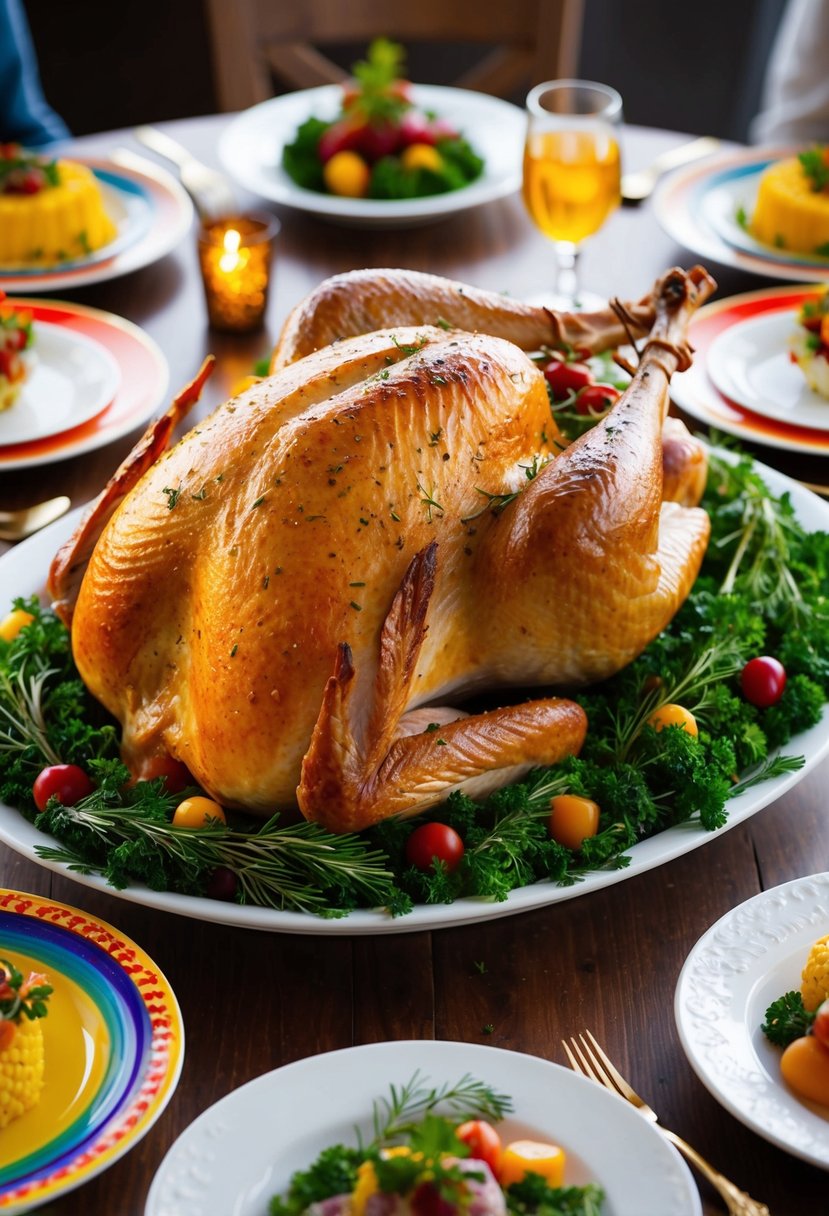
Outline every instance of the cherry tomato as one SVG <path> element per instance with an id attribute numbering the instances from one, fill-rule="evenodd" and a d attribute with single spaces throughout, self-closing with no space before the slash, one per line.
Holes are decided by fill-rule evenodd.
<path id="1" fill-rule="evenodd" d="M 163 778 L 166 791 L 175 794 L 196 783 L 186 765 L 166 754 L 148 757 L 142 761 L 136 779 L 138 781 L 149 781 L 159 777 Z"/>
<path id="2" fill-rule="evenodd" d="M 760 708 L 767 708 L 777 703 L 783 695 L 787 678 L 785 669 L 777 659 L 770 656 L 760 656 L 749 661 L 742 670 L 740 677 L 741 688 L 746 701 Z"/>
<path id="3" fill-rule="evenodd" d="M 600 811 L 599 805 L 592 800 L 580 796 L 564 794 L 552 797 L 550 807 L 549 832 L 552 838 L 565 847 L 574 850 L 579 849 L 586 838 L 594 836 L 598 830 Z"/>
<path id="4" fill-rule="evenodd" d="M 501 1140 L 499 1134 L 491 1124 L 483 1120 L 473 1120 L 461 1124 L 456 1130 L 456 1135 L 469 1149 L 469 1154 L 471 1158 L 484 1161 L 498 1178 L 502 1149 Z"/>
<path id="5" fill-rule="evenodd" d="M 435 859 L 443 863 L 449 873 L 457 869 L 464 855 L 464 845 L 461 837 L 456 831 L 447 825 L 439 823 L 425 823 L 413 831 L 406 844 L 406 858 L 411 865 L 425 872 L 433 870 L 433 863 Z"/>
<path id="6" fill-rule="evenodd" d="M 823 1046 L 829 1049 L 829 1000 L 825 1000 L 817 1009 L 815 1019 L 812 1026 L 812 1030 L 814 1035 Z"/>
<path id="7" fill-rule="evenodd" d="M 94 788 L 92 781 L 83 769 L 75 765 L 63 764 L 50 766 L 42 770 L 34 782 L 33 791 L 34 800 L 38 810 L 44 811 L 50 798 L 54 795 L 65 806 L 72 806 L 92 792 Z"/>
<path id="8" fill-rule="evenodd" d="M 683 706 L 672 703 L 667 703 L 656 710 L 648 719 L 648 724 L 658 732 L 669 726 L 680 726 L 688 733 L 694 737 L 698 736 L 698 726 L 692 713 Z"/>
<path id="9" fill-rule="evenodd" d="M 829 1050 L 813 1035 L 808 1035 L 795 1040 L 785 1048 L 780 1061 L 781 1072 L 786 1082 L 799 1096 L 824 1105 L 829 1105 Z"/>
<path id="10" fill-rule="evenodd" d="M 578 391 L 594 383 L 594 377 L 588 366 L 580 362 L 568 362 L 558 359 L 553 359 L 544 367 L 543 372 L 556 398 L 565 399 L 570 391 Z"/>
<path id="11" fill-rule="evenodd" d="M 209 898 L 226 901 L 234 900 L 237 887 L 237 878 L 235 873 L 226 866 L 218 866 L 213 872 L 207 884 L 206 893 Z"/>
<path id="12" fill-rule="evenodd" d="M 31 614 L 22 609 L 15 609 L 4 618 L 0 623 L 0 638 L 9 643 L 15 639 L 24 627 L 31 623 L 35 619 Z"/>
<path id="13" fill-rule="evenodd" d="M 182 801 L 175 810 L 172 821 L 174 826 L 189 828 L 200 828 L 206 826 L 211 821 L 217 820 L 222 823 L 226 822 L 225 814 L 221 805 L 210 799 L 200 796 L 195 796 Z"/>
<path id="14" fill-rule="evenodd" d="M 575 409 L 578 413 L 586 415 L 590 413 L 604 412 L 617 401 L 621 394 L 614 386 L 602 383 L 596 383 L 588 385 L 579 391 L 575 403 Z"/>

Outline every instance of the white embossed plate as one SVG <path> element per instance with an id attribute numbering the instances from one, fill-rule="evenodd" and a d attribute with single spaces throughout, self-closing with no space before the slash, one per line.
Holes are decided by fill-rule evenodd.
<path id="1" fill-rule="evenodd" d="M 568 1069 L 533 1056 L 481 1045 L 446 1041 L 400 1041 L 359 1046 L 307 1058 L 264 1075 L 235 1090 L 208 1109 L 182 1133 L 160 1165 L 147 1197 L 145 1216 L 266 1216 L 271 1195 L 286 1191 L 292 1172 L 309 1166 L 322 1149 L 334 1143 L 356 1144 L 355 1125 L 370 1139 L 372 1102 L 388 1094 L 389 1084 L 404 1085 L 418 1069 L 431 1084 L 454 1083 L 467 1073 L 513 1098 L 514 1112 L 499 1128 L 508 1140 L 530 1135 L 561 1144 L 566 1153 L 565 1184 L 580 1185 L 595 1181 L 606 1191 L 605 1216 L 701 1216 L 699 1196 L 687 1166 L 663 1135 L 625 1100 Z"/>
<path id="2" fill-rule="evenodd" d="M 784 1083 L 779 1072 L 780 1050 L 767 1041 L 760 1029 L 767 1007 L 781 994 L 799 988 L 801 971 L 813 941 L 829 932 L 829 873 L 819 873 L 765 891 L 725 914 L 695 945 L 681 970 L 675 996 L 675 1016 L 682 1045 L 694 1070 L 715 1098 L 741 1122 L 778 1147 L 821 1168 L 829 1170 L 829 1109 L 796 1098 Z"/>

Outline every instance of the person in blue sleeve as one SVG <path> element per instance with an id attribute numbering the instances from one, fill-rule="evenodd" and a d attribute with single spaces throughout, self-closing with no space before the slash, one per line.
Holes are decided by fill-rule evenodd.
<path id="1" fill-rule="evenodd" d="M 33 44 L 21 0 L 0 0 L 0 142 L 15 142 L 29 148 L 38 147 L 68 138 L 70 134 L 66 124 L 47 102 L 42 91 Z"/>

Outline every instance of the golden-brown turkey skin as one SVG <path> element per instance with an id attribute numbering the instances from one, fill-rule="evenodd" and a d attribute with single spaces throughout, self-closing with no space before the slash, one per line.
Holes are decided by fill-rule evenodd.
<path id="1" fill-rule="evenodd" d="M 550 697 L 454 720 L 445 705 L 480 687 L 575 684 L 608 675 L 630 660 L 668 622 L 693 583 L 708 535 L 706 515 L 663 500 L 662 430 L 670 374 L 689 360 L 683 337 L 688 318 L 713 285 L 702 272 L 667 275 L 656 298 L 657 320 L 635 379 L 605 422 L 561 452 L 540 371 L 515 345 L 497 338 L 429 328 L 386 330 L 337 343 L 285 368 L 216 411 L 145 475 L 116 511 L 93 552 L 72 620 L 75 658 L 87 686 L 122 721 L 124 758 L 137 770 L 151 754 L 169 750 L 217 800 L 265 814 L 298 804 L 305 815 L 336 831 L 359 829 L 391 814 L 417 813 L 459 787 L 475 794 L 579 749 L 587 725 L 574 702 Z M 440 730 L 412 732 L 408 712 L 432 704 Z"/>
<path id="2" fill-rule="evenodd" d="M 501 337 L 530 352 L 545 346 L 586 348 L 596 353 L 624 344 L 632 336 L 644 336 L 654 321 L 653 291 L 638 303 L 623 307 L 629 328 L 624 327 L 617 312 L 611 306 L 594 313 L 557 313 L 513 298 L 434 275 L 399 269 L 355 270 L 326 279 L 295 308 L 286 321 L 271 360 L 271 372 L 343 338 L 375 331 L 390 326 L 439 325 Z"/>
<path id="3" fill-rule="evenodd" d="M 348 641 L 361 682 L 369 685 L 377 669 L 379 632 L 412 557 L 435 538 L 439 543 L 439 578 L 410 705 L 447 691 L 486 684 L 487 666 L 476 636 L 483 590 L 469 577 L 478 544 L 492 518 L 484 493 L 507 494 L 527 483 L 526 468 L 557 451 L 543 378 L 516 347 L 496 339 L 423 329 L 401 330 L 345 341 L 293 366 L 218 409 L 151 470 L 113 517 L 93 553 L 73 619 L 73 647 L 86 685 L 123 722 L 125 758 L 134 765 L 143 754 L 167 747 L 221 801 L 265 812 L 295 804 L 301 766 L 340 642 Z"/>

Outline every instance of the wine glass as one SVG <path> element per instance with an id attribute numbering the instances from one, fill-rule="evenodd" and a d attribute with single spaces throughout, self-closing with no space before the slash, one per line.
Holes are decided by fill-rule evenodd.
<path id="1" fill-rule="evenodd" d="M 579 285 L 578 260 L 582 241 L 600 229 L 608 216 L 620 203 L 620 156 L 617 131 L 622 119 L 622 97 L 610 86 L 588 81 L 564 80 L 541 83 L 529 92 L 526 103 L 528 121 L 523 168 L 523 198 L 529 214 L 539 229 L 554 242 L 556 265 L 555 299 L 545 296 L 543 303 L 570 311 L 599 302 L 596 297 L 588 300 Z"/>

